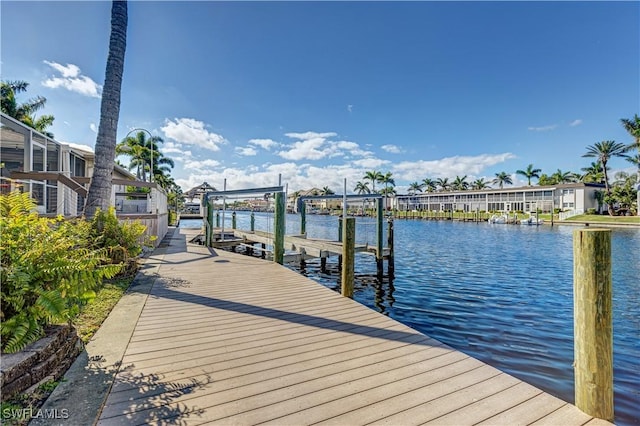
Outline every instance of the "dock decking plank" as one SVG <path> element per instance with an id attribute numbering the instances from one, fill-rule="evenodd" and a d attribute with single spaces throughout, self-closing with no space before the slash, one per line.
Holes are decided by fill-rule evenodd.
<path id="1" fill-rule="evenodd" d="M 196 424 L 370 424 L 475 424 L 515 424 L 519 421 L 543 424 L 584 424 L 592 418 L 568 404 L 370 309 L 279 265 L 255 258 L 187 244 L 188 234 L 183 239 L 174 237 L 164 257 L 152 290 L 140 315 L 123 358 L 121 367 L 100 416 L 99 425 L 165 423 Z"/>

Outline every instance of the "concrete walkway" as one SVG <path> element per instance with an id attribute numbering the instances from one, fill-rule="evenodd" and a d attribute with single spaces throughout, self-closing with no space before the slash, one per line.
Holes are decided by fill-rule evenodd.
<path id="1" fill-rule="evenodd" d="M 369 424 L 505 424 L 597 425 L 610 423 L 591 418 L 575 407 L 338 294 L 282 266 L 267 261 L 187 243 L 188 232 L 175 231 L 149 258 L 131 290 L 119 303 L 49 401 L 46 408 L 67 408 L 69 417 L 58 424 L 88 425 L 96 422 L 101 425 L 174 424 L 255 424 L 302 425 L 319 423 L 342 425 Z"/>

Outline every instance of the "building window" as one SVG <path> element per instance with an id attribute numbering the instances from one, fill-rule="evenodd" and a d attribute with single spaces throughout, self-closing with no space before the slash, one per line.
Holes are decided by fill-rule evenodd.
<path id="1" fill-rule="evenodd" d="M 60 171 L 59 165 L 60 149 L 59 145 L 53 142 L 49 141 L 47 143 L 47 171 Z"/>

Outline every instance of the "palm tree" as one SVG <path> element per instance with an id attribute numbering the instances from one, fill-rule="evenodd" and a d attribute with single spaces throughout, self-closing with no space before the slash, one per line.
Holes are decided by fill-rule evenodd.
<path id="1" fill-rule="evenodd" d="M 391 186 L 383 188 L 380 192 L 382 196 L 383 194 L 385 197 L 386 198 L 393 195 L 396 195 L 397 193 L 394 187 Z"/>
<path id="2" fill-rule="evenodd" d="M 512 179 L 510 175 L 503 171 L 504 172 L 495 173 L 495 179 L 493 179 L 492 183 L 498 185 L 500 189 L 503 189 L 505 183 L 506 184 L 512 184 Z"/>
<path id="3" fill-rule="evenodd" d="M 93 174 L 85 205 L 85 215 L 90 218 L 94 216 L 97 209 L 105 210 L 109 209 L 112 186 L 112 174 L 114 166 L 116 140 L 120 106 L 120 98 L 126 46 L 127 20 L 127 0 L 114 0 L 112 4 L 111 17 L 111 31 L 101 105 L 99 128 L 95 146 L 95 161 Z"/>
<path id="4" fill-rule="evenodd" d="M 620 120 L 623 126 L 627 131 L 634 139 L 634 141 L 626 147 L 629 150 L 636 149 L 640 152 L 640 118 L 636 113 L 633 119 L 622 119 Z"/>
<path id="5" fill-rule="evenodd" d="M 529 164 L 525 170 L 517 170 L 516 173 L 522 175 L 527 178 L 528 184 L 528 186 L 531 186 L 531 178 L 539 178 L 540 172 L 541 174 L 541 169 L 534 168 L 533 164 Z"/>
<path id="6" fill-rule="evenodd" d="M 392 172 L 388 172 L 379 179 L 379 182 L 384 184 L 384 189 L 385 190 L 381 191 L 385 198 L 385 209 L 388 208 L 388 200 L 389 195 L 395 195 L 396 191 L 392 188 L 395 186 L 395 181 L 392 176 Z"/>
<path id="7" fill-rule="evenodd" d="M 425 188 L 426 192 L 433 192 L 436 190 L 437 186 L 436 182 L 433 180 L 429 178 L 425 178 L 422 182 L 422 187 Z"/>
<path id="8" fill-rule="evenodd" d="M 605 188 L 607 199 L 605 200 L 608 205 L 609 214 L 612 215 L 614 214 L 613 206 L 610 199 L 611 191 L 608 180 L 608 173 L 607 164 L 610 159 L 614 157 L 620 157 L 624 158 L 628 157 L 624 154 L 626 151 L 626 145 L 610 140 L 598 142 L 587 147 L 587 153 L 582 155 L 585 157 L 596 157 L 602 166 L 604 177 Z"/>
<path id="9" fill-rule="evenodd" d="M 365 173 L 365 175 L 362 179 L 369 180 L 372 184 L 372 188 L 371 193 L 376 193 L 375 187 L 375 183 L 378 182 L 384 177 L 379 171 L 373 170 L 374 171 L 369 171 Z"/>
<path id="10" fill-rule="evenodd" d="M 635 140 L 625 148 L 628 152 L 637 148 L 638 154 L 633 157 L 629 161 L 636 165 L 637 168 L 636 181 L 640 184 L 640 162 L 636 160 L 640 157 L 640 118 L 636 113 L 633 119 L 621 119 L 621 123 L 625 129 Z M 636 199 L 637 205 L 637 215 L 640 215 L 640 186 L 637 189 Z M 633 160 L 635 157 L 636 161 Z"/>
<path id="11" fill-rule="evenodd" d="M 440 191 L 446 191 L 450 190 L 451 186 L 451 185 L 448 180 L 448 178 L 437 178 L 435 182 L 437 187 L 441 188 L 440 189 Z"/>
<path id="12" fill-rule="evenodd" d="M 35 112 L 43 108 L 46 103 L 46 97 L 38 96 L 23 103 L 19 104 L 16 99 L 16 93 L 26 92 L 29 83 L 21 81 L 0 82 L 0 107 L 2 112 L 53 139 L 53 134 L 45 129 L 53 124 L 54 118 L 52 115 L 45 115 L 35 118 Z"/>
<path id="13" fill-rule="evenodd" d="M 153 161 L 154 176 L 158 164 L 167 164 L 167 158 L 162 163 L 163 155 L 158 151 L 157 143 L 163 143 L 162 137 L 154 136 L 147 139 L 145 131 L 138 131 L 135 135 L 129 136 L 116 145 L 115 151 L 118 155 L 122 154 L 129 155 L 131 159 L 128 170 L 137 169 L 137 178 L 147 182 L 147 169 L 151 161 Z M 172 168 L 173 166 L 173 160 L 168 160 Z"/>
<path id="14" fill-rule="evenodd" d="M 575 182 L 575 175 L 574 173 L 569 171 L 565 172 L 562 172 L 561 169 L 557 169 L 557 171 L 551 175 L 551 179 L 557 184 L 562 184 Z"/>
<path id="15" fill-rule="evenodd" d="M 553 176 L 549 176 L 542 172 L 538 178 L 538 184 L 539 186 L 543 186 L 554 185 L 555 183 Z"/>
<path id="16" fill-rule="evenodd" d="M 418 192 L 422 192 L 422 185 L 420 184 L 416 181 L 416 182 L 411 183 L 408 188 L 408 191 L 409 195 L 413 195 Z"/>
<path id="17" fill-rule="evenodd" d="M 150 150 L 152 169 L 149 173 L 153 175 L 153 180 L 155 181 L 156 176 L 164 173 L 169 174 L 171 170 L 175 165 L 174 161 L 170 158 L 165 156 L 158 148 L 157 143 L 162 143 L 164 142 L 162 138 L 155 136 L 148 139 L 151 146 Z"/>
<path id="18" fill-rule="evenodd" d="M 601 141 L 587 147 L 587 153 L 582 156 L 585 157 L 596 157 L 601 165 L 604 176 L 605 190 L 609 193 L 608 171 L 607 164 L 610 159 L 614 157 L 621 157 L 626 158 L 627 156 L 623 153 L 626 151 L 626 147 L 622 143 L 618 143 L 614 141 Z"/>
<path id="19" fill-rule="evenodd" d="M 321 195 L 333 195 L 336 193 L 332 190 L 327 186 L 326 186 L 322 188 Z"/>
<path id="20" fill-rule="evenodd" d="M 604 175 L 601 163 L 599 162 L 592 162 L 588 167 L 580 168 L 584 173 L 580 179 L 583 182 L 603 183 L 604 179 Z"/>
<path id="21" fill-rule="evenodd" d="M 471 188 L 475 190 L 480 190 L 488 188 L 489 186 L 488 182 L 485 181 L 484 178 L 479 178 L 481 179 L 477 179 L 471 184 Z"/>
<path id="22" fill-rule="evenodd" d="M 392 176 L 392 172 L 387 172 L 386 174 L 382 175 L 382 177 L 378 180 L 379 182 L 384 184 L 385 186 L 385 192 L 390 185 L 392 187 L 395 186 L 395 181 Z"/>
<path id="23" fill-rule="evenodd" d="M 362 193 L 370 194 L 371 192 L 367 182 L 358 181 L 355 187 L 354 188 L 354 192 L 356 192 L 359 194 L 364 194 Z"/>
<path id="24" fill-rule="evenodd" d="M 458 190 L 461 191 L 466 190 L 469 188 L 469 184 L 470 183 L 466 182 L 467 176 L 467 175 L 463 176 L 464 177 L 457 176 L 454 180 L 451 185 L 454 190 Z"/>

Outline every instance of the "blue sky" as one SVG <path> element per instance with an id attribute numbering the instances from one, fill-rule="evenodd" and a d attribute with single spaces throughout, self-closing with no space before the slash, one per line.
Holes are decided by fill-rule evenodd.
<path id="1" fill-rule="evenodd" d="M 340 194 L 346 177 L 349 192 L 369 169 L 393 173 L 399 193 L 405 192 L 409 183 L 429 178 L 464 176 L 491 180 L 501 170 L 513 175 L 515 185 L 524 181 L 514 173 L 531 163 L 545 172 L 578 171 L 593 160 L 581 157 L 587 146 L 603 140 L 632 141 L 618 121 L 640 112 L 640 2 L 225 2 L 129 1 L 128 36 L 118 136 L 119 141 L 133 128 L 144 128 L 165 140 L 161 151 L 175 160 L 174 179 L 186 190 L 205 181 L 220 188 L 226 177 L 228 189 L 276 185 L 279 173 L 291 191 L 328 186 Z M 51 130 L 59 141 L 95 146 L 110 27 L 110 1 L 18 2 L 1 1 L 1 79 L 29 81 L 28 97 L 43 95 L 49 100 L 44 111 L 57 117 Z M 620 159 L 610 162 L 615 170 L 631 165 Z"/>

